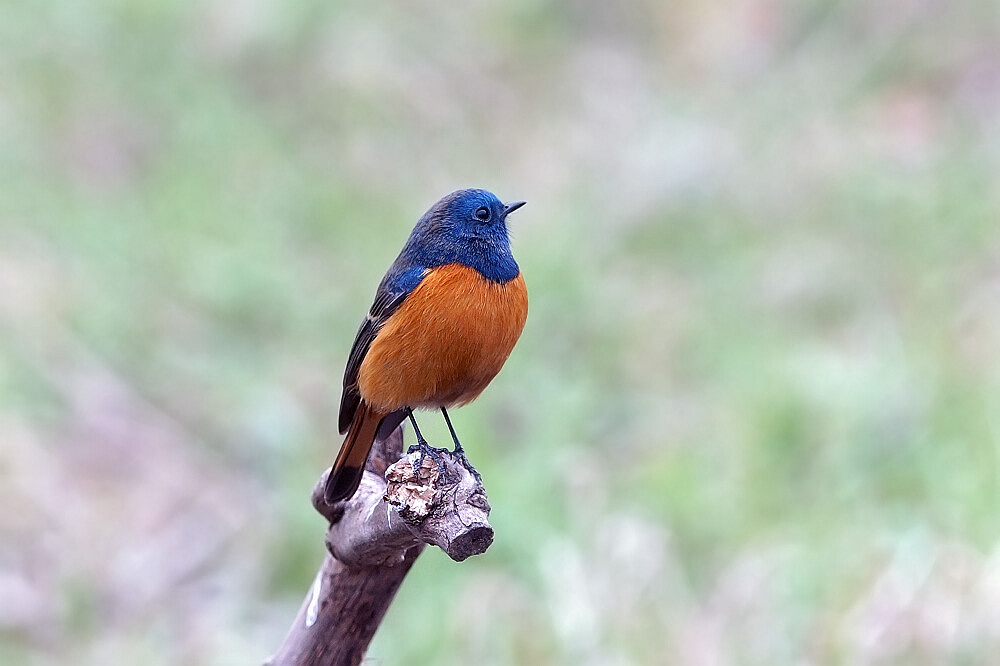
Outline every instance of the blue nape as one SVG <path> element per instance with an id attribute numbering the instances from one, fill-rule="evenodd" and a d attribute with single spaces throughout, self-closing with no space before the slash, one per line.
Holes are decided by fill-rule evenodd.
<path id="1" fill-rule="evenodd" d="M 443 198 L 421 217 L 386 277 L 386 286 L 397 285 L 406 291 L 412 290 L 421 279 L 423 269 L 458 263 L 475 269 L 486 278 L 497 283 L 504 283 L 516 278 L 520 270 L 512 254 L 505 219 L 505 206 L 496 196 L 485 190 L 472 189 L 457 191 Z"/>

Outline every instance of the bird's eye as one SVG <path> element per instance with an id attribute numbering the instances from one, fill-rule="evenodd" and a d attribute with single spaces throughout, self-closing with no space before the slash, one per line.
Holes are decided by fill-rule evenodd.
<path id="1" fill-rule="evenodd" d="M 484 206 L 477 209 L 474 214 L 475 218 L 481 221 L 486 221 L 490 219 L 491 214 L 489 208 Z"/>

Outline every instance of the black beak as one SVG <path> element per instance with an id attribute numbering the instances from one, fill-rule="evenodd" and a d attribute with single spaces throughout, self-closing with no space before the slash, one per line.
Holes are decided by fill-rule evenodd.
<path id="1" fill-rule="evenodd" d="M 517 201 L 506 204 L 505 203 L 504 216 L 505 217 L 512 212 L 523 206 L 528 202 L 525 201 Z"/>

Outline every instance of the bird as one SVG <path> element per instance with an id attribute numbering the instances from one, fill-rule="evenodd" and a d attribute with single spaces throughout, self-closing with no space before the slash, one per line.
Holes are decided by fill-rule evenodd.
<path id="1" fill-rule="evenodd" d="M 462 189 L 442 197 L 420 217 L 404 245 L 377 288 L 373 304 L 360 325 L 345 368 L 338 426 L 345 439 L 326 480 L 324 496 L 328 505 L 351 498 L 360 484 L 367 459 L 376 439 L 383 440 L 409 417 L 423 455 L 431 452 L 417 426 L 413 409 L 441 410 L 454 443 L 454 452 L 468 462 L 446 409 L 467 404 L 477 398 L 499 372 L 519 339 L 527 318 L 528 296 L 524 278 L 512 253 L 507 224 L 508 215 L 526 204 L 523 200 L 504 204 L 494 193 L 481 189 Z"/>

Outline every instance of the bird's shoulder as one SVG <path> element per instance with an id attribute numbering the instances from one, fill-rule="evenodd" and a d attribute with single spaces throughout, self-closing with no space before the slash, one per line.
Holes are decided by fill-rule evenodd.
<path id="1" fill-rule="evenodd" d="M 344 434 L 349 426 L 360 401 L 357 385 L 358 372 L 367 352 L 381 327 L 396 311 L 430 271 L 426 266 L 406 260 L 402 255 L 390 268 L 379 285 L 370 309 L 359 327 L 346 364 L 343 382 L 343 390 L 338 423 L 340 432 Z"/>

